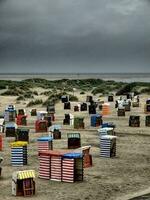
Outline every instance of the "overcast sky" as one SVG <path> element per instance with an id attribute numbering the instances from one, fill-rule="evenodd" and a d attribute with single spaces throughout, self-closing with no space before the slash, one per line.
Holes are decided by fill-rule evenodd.
<path id="1" fill-rule="evenodd" d="M 0 72 L 75 72 L 122 72 L 150 72 L 150 0 L 0 0 Z"/>

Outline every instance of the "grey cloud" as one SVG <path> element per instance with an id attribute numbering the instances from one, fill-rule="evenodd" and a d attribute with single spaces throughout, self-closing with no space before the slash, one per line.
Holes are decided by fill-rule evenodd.
<path id="1" fill-rule="evenodd" d="M 150 57 L 150 9 L 148 0 L 116 0 L 112 1 L 108 0 L 94 0 L 94 2 L 90 0 L 57 0 L 53 1 L 45 0 L 32 0 L 28 1 L 18 0 L 0 0 L 0 65 L 1 71 L 16 70 L 27 70 L 33 71 L 41 70 L 41 65 L 43 70 L 48 71 L 71 71 L 76 70 L 84 72 L 90 72 L 92 65 L 92 70 L 99 71 L 133 71 L 140 71 L 142 66 L 142 70 L 149 71 Z"/>

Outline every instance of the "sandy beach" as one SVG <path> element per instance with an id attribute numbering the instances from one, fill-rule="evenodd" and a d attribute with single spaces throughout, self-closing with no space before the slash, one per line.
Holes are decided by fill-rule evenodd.
<path id="1" fill-rule="evenodd" d="M 61 102 L 56 105 L 56 115 L 55 113 L 56 121 L 52 124 L 63 124 L 64 114 L 70 112 L 76 116 L 84 116 L 85 128 L 84 130 L 72 130 L 72 127 L 66 125 L 62 127 L 62 140 L 54 140 L 53 145 L 54 149 L 67 149 L 67 133 L 72 132 L 80 132 L 82 146 L 87 145 L 91 145 L 91 152 L 93 160 L 93 167 L 84 169 L 84 182 L 65 183 L 43 180 L 38 178 L 38 173 L 39 163 L 37 153 L 37 137 L 44 135 L 48 135 L 48 133 L 35 133 L 34 124 L 37 117 L 31 117 L 29 111 L 31 108 L 26 108 L 27 101 L 16 104 L 16 97 L 11 97 L 1 96 L 0 107 L 0 111 L 3 112 L 6 106 L 11 103 L 16 105 L 16 109 L 25 108 L 28 116 L 27 121 L 28 126 L 30 129 L 30 142 L 28 146 L 28 165 L 20 168 L 12 167 L 10 162 L 11 156 L 9 143 L 15 139 L 13 138 L 6 138 L 4 133 L 3 136 L 3 142 L 4 140 L 3 150 L 0 154 L 4 159 L 2 166 L 3 170 L 2 173 L 2 177 L 0 180 L 0 199 L 16 199 L 11 194 L 11 177 L 13 172 L 21 169 L 32 169 L 36 170 L 36 195 L 31 199 L 47 199 L 49 198 L 57 200 L 65 200 L 69 199 L 74 200 L 90 200 L 95 199 L 106 200 L 126 200 L 144 191 L 149 192 L 150 178 L 150 170 L 149 165 L 150 159 L 149 155 L 150 137 L 149 128 L 145 126 L 144 102 L 149 95 L 140 95 L 140 108 L 131 108 L 131 112 L 126 112 L 126 117 L 118 117 L 116 111 L 114 102 L 110 103 L 111 111 L 111 115 L 103 117 L 104 122 L 113 122 L 117 125 L 115 130 L 117 137 L 117 156 L 114 158 L 100 158 L 100 144 L 99 135 L 97 131 L 98 128 L 90 126 L 90 117 L 87 111 L 83 112 L 73 112 L 73 106 L 76 105 L 76 101 L 71 103 L 72 110 L 65 111 Z M 138 128 L 132 128 L 128 126 L 129 115 L 136 114 L 141 116 L 141 126 Z M 80 102 L 84 102 L 88 93 L 81 95 L 79 91 L 76 91 L 76 96 L 78 96 Z M 37 106 L 32 107 L 40 111 L 46 109 L 45 107 Z M 107 101 L 107 97 L 101 97 L 106 103 Z M 45 100 L 46 96 L 37 96 Z M 42 91 L 39 87 L 35 89 L 39 92 Z M 21 197 L 17 197 L 17 199 L 22 199 Z M 95 100 L 98 96 L 94 96 Z M 96 110 L 99 114 L 100 111 Z"/>

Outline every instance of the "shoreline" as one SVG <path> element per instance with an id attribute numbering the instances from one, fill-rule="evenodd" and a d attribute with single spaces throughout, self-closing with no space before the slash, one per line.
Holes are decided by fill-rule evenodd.
<path id="1" fill-rule="evenodd" d="M 90 74 L 86 73 L 67 73 L 54 73 L 48 74 L 43 73 L 39 74 L 38 73 L 30 74 L 19 73 L 7 74 L 1 73 L 0 76 L 0 80 L 6 80 L 19 81 L 27 79 L 36 78 L 40 78 L 49 80 L 53 80 L 70 79 L 97 79 L 108 80 L 112 80 L 118 82 L 150 82 L 150 73 L 123 73 L 100 73 L 97 74 L 93 73 Z"/>

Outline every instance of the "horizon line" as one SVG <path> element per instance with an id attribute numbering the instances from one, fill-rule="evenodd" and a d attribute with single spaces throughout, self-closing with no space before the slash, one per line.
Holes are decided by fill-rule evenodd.
<path id="1" fill-rule="evenodd" d="M 58 72 L 12 72 L 6 73 L 8 72 L 3 72 L 1 73 L 0 71 L 0 75 L 23 75 L 21 74 L 28 75 L 35 75 L 33 74 L 38 75 L 44 74 L 43 75 L 58 74 L 69 74 L 78 75 L 82 74 L 80 75 L 93 74 L 93 75 L 96 74 L 94 75 L 101 74 L 150 74 L 150 72 L 97 72 L 93 73 L 92 71 L 92 73 L 88 72 L 90 73 L 84 72 L 86 73 L 82 72 L 78 73 L 70 72 L 64 72 L 66 73 L 62 72 L 64 73 Z"/>

